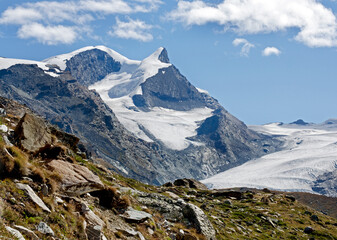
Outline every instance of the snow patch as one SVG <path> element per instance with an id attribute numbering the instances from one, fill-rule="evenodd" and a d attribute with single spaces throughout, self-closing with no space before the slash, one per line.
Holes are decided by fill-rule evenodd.
<path id="1" fill-rule="evenodd" d="M 120 71 L 130 71 L 127 69 L 131 66 L 137 66 L 141 63 L 139 62 L 141 61 L 131 60 L 111 49 L 104 46 L 88 46 L 69 53 L 56 56 L 43 60 L 43 62 L 51 64 L 55 64 L 59 66 L 61 70 L 65 70 L 66 68 L 66 62 L 72 58 L 74 56 L 82 52 L 84 52 L 90 50 L 97 49 L 105 52 L 111 56 L 114 60 L 120 62 L 122 66 L 123 64 L 127 68 Z"/>

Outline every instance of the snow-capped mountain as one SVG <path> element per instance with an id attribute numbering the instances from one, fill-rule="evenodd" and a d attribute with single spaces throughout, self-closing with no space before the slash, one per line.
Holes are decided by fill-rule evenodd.
<path id="1" fill-rule="evenodd" d="M 279 138 L 284 144 L 283 150 L 252 160 L 240 166 L 228 170 L 202 181 L 204 183 L 213 188 L 245 187 L 258 188 L 267 188 L 285 191 L 300 191 L 324 194 L 324 195 L 337 197 L 337 125 L 335 121 L 329 120 L 322 124 L 303 124 L 303 121 L 297 121 L 291 124 L 284 124 L 276 123 L 260 126 L 250 126 L 253 130 Z"/>
<path id="2" fill-rule="evenodd" d="M 20 60 L 5 59 L 0 72 L 0 95 L 17 100 L 27 105 L 66 131 L 78 135 L 85 141 L 83 144 L 89 152 L 102 158 L 123 174 L 146 182 L 158 184 L 182 177 L 205 178 L 254 158 L 276 150 L 279 141 L 248 129 L 246 125 L 230 114 L 213 98 L 206 91 L 195 88 L 169 60 L 166 49 L 160 48 L 143 60 L 131 60 L 104 46 L 86 47 L 70 53 L 52 57 L 41 62 L 24 62 Z"/>

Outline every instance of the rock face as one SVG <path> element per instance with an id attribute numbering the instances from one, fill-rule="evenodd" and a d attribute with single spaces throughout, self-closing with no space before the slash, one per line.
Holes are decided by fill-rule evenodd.
<path id="1" fill-rule="evenodd" d="M 87 193 L 96 191 L 104 188 L 103 184 L 99 178 L 99 177 L 95 175 L 86 167 L 71 163 L 60 160 L 54 160 L 47 164 L 54 172 L 58 173 L 61 177 L 62 188 L 66 194 L 73 196 L 78 196 Z"/>
<path id="2" fill-rule="evenodd" d="M 46 126 L 45 121 L 33 115 L 25 114 L 20 121 L 15 130 L 15 137 L 19 143 L 19 145 L 28 151 L 34 152 L 38 150 L 48 144 L 52 144 L 52 139 L 49 130 Z"/>
<path id="3" fill-rule="evenodd" d="M 19 183 L 16 184 L 17 188 L 18 188 L 22 190 L 27 194 L 30 199 L 45 211 L 50 213 L 51 212 L 50 210 L 45 204 L 36 194 L 32 188 L 28 185 Z"/>
<path id="4" fill-rule="evenodd" d="M 112 57 L 105 52 L 98 49 L 94 49 L 82 52 L 75 56 L 70 59 L 66 64 L 67 66 L 66 71 L 71 72 L 72 76 L 79 81 L 82 85 L 88 86 L 92 84 L 97 81 L 98 78 L 100 80 L 110 73 L 119 71 L 121 67 L 121 64 L 113 59 Z"/>
<path id="5" fill-rule="evenodd" d="M 318 177 L 316 181 L 314 182 L 313 191 L 331 197 L 337 197 L 337 186 L 336 181 L 337 183 L 337 170 L 334 170 L 334 171 L 326 173 Z"/>
<path id="6" fill-rule="evenodd" d="M 134 95 L 133 98 L 134 104 L 138 107 L 148 108 L 155 107 L 160 107 L 177 110 L 184 111 L 205 106 L 203 97 L 194 86 L 189 83 L 186 78 L 181 75 L 178 70 L 174 66 L 170 66 L 164 70 L 158 72 L 154 77 L 148 78 L 145 82 L 141 84 L 142 91 L 142 95 Z"/>

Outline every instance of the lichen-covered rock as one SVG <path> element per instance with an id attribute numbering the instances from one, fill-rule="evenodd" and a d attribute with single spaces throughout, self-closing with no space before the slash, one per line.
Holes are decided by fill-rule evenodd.
<path id="1" fill-rule="evenodd" d="M 195 225 L 196 229 L 202 234 L 209 240 L 214 240 L 216 239 L 215 234 L 216 233 L 214 228 L 207 216 L 200 208 L 192 204 L 188 203 L 183 209 L 183 213 L 186 218 Z"/>
<path id="2" fill-rule="evenodd" d="M 45 123 L 44 120 L 33 115 L 26 113 L 22 118 L 17 126 L 15 130 L 15 137 L 17 140 L 19 145 L 27 151 L 34 152 L 38 150 L 48 144 L 52 144 L 52 138 L 50 132 Z"/>
<path id="3" fill-rule="evenodd" d="M 37 225 L 37 230 L 43 234 L 53 236 L 55 235 L 54 231 L 44 222 L 40 222 L 38 226 Z"/>
<path id="4" fill-rule="evenodd" d="M 54 172 L 59 174 L 61 178 L 62 190 L 67 194 L 71 196 L 77 196 L 95 191 L 100 190 L 104 188 L 103 184 L 97 175 L 93 174 L 89 169 L 83 166 L 77 164 L 73 164 L 65 161 L 59 160 L 54 160 L 47 164 Z"/>

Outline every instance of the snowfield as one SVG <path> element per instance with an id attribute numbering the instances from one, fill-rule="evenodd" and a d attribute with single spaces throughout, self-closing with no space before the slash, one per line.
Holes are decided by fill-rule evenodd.
<path id="1" fill-rule="evenodd" d="M 160 71 L 165 72 L 165 68 L 171 66 L 171 64 L 160 62 L 158 58 L 164 48 L 160 48 L 151 55 L 140 62 L 132 61 L 138 65 L 134 68 L 126 67 L 123 63 L 120 72 L 110 74 L 100 81 L 90 86 L 89 89 L 94 89 L 98 92 L 105 103 L 112 109 L 119 121 L 123 124 L 125 128 L 131 132 L 137 137 L 149 142 L 156 140 L 160 141 L 168 148 L 176 150 L 182 150 L 186 148 L 191 144 L 200 145 L 200 143 L 186 139 L 196 135 L 197 122 L 212 116 L 212 109 L 206 108 L 195 109 L 188 111 L 178 111 L 156 107 L 147 112 L 139 110 L 133 103 L 132 98 L 135 94 L 142 94 L 141 84 L 151 77 L 155 75 Z"/>
<path id="2" fill-rule="evenodd" d="M 250 128 L 258 132 L 270 135 L 279 135 L 278 138 L 285 141 L 284 150 L 266 155 L 260 158 L 252 160 L 240 166 L 233 168 L 201 181 L 208 186 L 215 189 L 238 187 L 265 188 L 286 191 L 297 191 L 312 192 L 313 182 L 321 175 L 325 173 L 334 171 L 337 167 L 337 124 L 324 124 L 318 125 L 312 124 L 305 126 L 295 125 L 291 124 L 285 125 L 275 123 L 261 126 L 251 126 Z"/>

